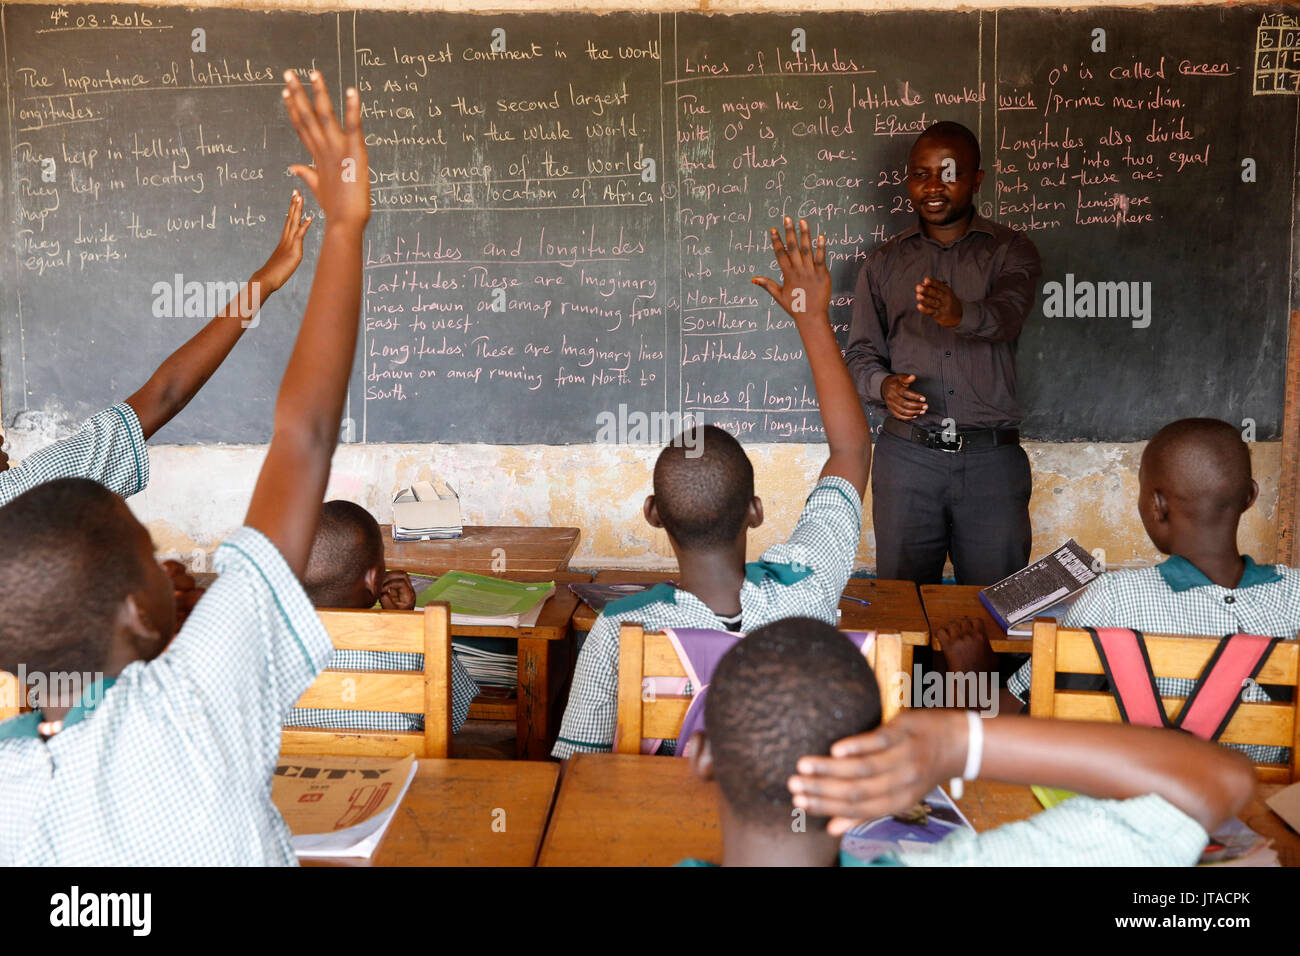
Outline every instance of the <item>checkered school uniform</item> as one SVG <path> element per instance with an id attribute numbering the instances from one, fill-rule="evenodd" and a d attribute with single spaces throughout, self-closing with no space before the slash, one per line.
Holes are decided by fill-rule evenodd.
<path id="1" fill-rule="evenodd" d="M 126 499 L 147 487 L 149 476 L 149 458 L 139 421 L 133 409 L 125 402 L 101 411 L 84 423 L 76 433 L 27 457 L 19 464 L 0 474 L 0 505 L 45 482 L 61 478 L 80 477 L 95 480 Z"/>
<path id="2" fill-rule="evenodd" d="M 1080 596 L 1061 622 L 1065 627 L 1128 627 L 1145 633 L 1221 636 L 1239 632 L 1293 640 L 1300 629 L 1300 570 L 1280 565 L 1259 565 L 1246 555 L 1244 575 L 1235 590 L 1216 585 L 1189 561 L 1176 555 L 1154 567 L 1107 572 L 1091 584 Z M 1224 744 L 1242 751 L 1256 762 L 1288 762 L 1289 748 Z M 1026 662 L 1007 682 L 1008 689 L 1023 702 L 1029 699 L 1033 662 Z M 1192 679 L 1156 678 L 1157 690 L 1166 697 L 1186 697 L 1196 684 Z M 1259 684 L 1250 684 L 1242 691 L 1242 702 L 1269 701 L 1270 697 Z"/>
<path id="3" fill-rule="evenodd" d="M 795 529 L 787 541 L 767 549 L 759 561 L 747 564 L 740 595 L 742 629 L 751 631 L 779 619 L 795 616 L 816 618 L 834 626 L 841 595 L 851 573 L 861 532 L 862 502 L 853 485 L 841 477 L 829 476 L 820 479 L 810 494 Z M 651 631 L 665 627 L 725 629 L 725 623 L 694 594 L 663 584 L 608 604 L 594 624 L 579 655 L 567 707 L 552 755 L 563 759 L 579 752 L 610 752 L 615 734 L 620 624 L 625 622 L 641 624 Z M 662 752 L 674 752 L 675 741 L 666 741 Z"/>
<path id="4" fill-rule="evenodd" d="M 350 711 L 311 708 L 293 708 L 286 722 L 289 726 L 345 730 L 424 731 L 424 715 L 411 713 Z M 334 670 L 369 670 L 422 671 L 424 666 L 422 653 L 382 652 L 350 650 L 337 650 L 327 666 Z M 470 676 L 453 651 L 451 667 L 452 693 L 452 733 L 459 732 L 468 716 L 471 703 L 479 693 L 479 687 Z"/>
<path id="5" fill-rule="evenodd" d="M 289 831 L 271 800 L 271 779 L 277 763 L 284 718 L 329 659 L 334 649 L 315 609 L 276 547 L 257 530 L 245 526 L 232 534 L 215 552 L 220 576 L 197 605 L 168 649 L 153 661 L 128 664 L 86 718 L 44 741 L 27 728 L 22 715 L 0 724 L 0 865 L 295 865 Z"/>
<path id="6" fill-rule="evenodd" d="M 1158 795 L 1151 794 L 1125 800 L 1103 800 L 1077 796 L 1031 817 L 979 833 L 961 829 L 932 848 L 862 860 L 841 850 L 838 864 L 848 867 L 901 865 L 914 867 L 1059 866 L 1083 867 L 1160 866 L 1191 866 L 1197 863 L 1210 837 L 1199 823 Z M 678 865 L 710 865 L 694 859 Z"/>

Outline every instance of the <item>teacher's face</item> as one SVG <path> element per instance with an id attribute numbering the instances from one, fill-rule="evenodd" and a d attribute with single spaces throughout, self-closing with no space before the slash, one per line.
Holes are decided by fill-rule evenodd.
<path id="1" fill-rule="evenodd" d="M 945 226 L 958 222 L 968 215 L 971 209 L 974 195 L 978 190 L 983 174 L 976 166 L 977 161 L 968 145 L 944 136 L 923 137 L 914 146 L 909 157 L 907 178 L 909 198 L 923 221 L 933 226 Z"/>

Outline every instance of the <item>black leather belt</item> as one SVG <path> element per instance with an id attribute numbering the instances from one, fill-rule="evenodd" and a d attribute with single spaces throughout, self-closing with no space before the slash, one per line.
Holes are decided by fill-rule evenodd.
<path id="1" fill-rule="evenodd" d="M 885 420 L 883 428 L 893 435 L 911 443 L 950 453 L 954 453 L 977 448 L 987 448 L 1019 443 L 1019 430 L 1012 428 L 986 429 L 949 432 L 942 430 L 929 430 L 910 423 L 901 421 L 891 416 Z"/>

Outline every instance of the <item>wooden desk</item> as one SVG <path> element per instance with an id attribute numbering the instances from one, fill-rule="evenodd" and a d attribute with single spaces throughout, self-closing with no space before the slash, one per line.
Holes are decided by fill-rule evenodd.
<path id="1" fill-rule="evenodd" d="M 716 784 L 702 782 L 691 772 L 687 759 L 637 755 L 577 754 L 569 760 L 538 860 L 538 866 L 670 866 L 687 857 L 719 860 L 722 847 L 718 813 L 718 790 Z"/>
<path id="2" fill-rule="evenodd" d="M 930 639 L 928 624 L 916 587 L 912 582 L 887 580 L 856 579 L 848 581 L 844 596 L 870 601 L 870 607 L 843 599 L 839 606 L 841 617 L 839 627 L 846 630 L 863 630 L 900 631 L 903 642 L 903 671 L 911 677 L 913 647 L 926 645 Z M 609 570 L 597 573 L 594 583 L 639 583 L 652 584 L 675 579 L 679 572 L 649 572 Z M 581 601 L 573 617 L 574 631 L 589 631 L 598 614 Z"/>
<path id="3" fill-rule="evenodd" d="M 504 559 L 507 576 L 522 572 L 554 573 L 566 568 L 579 543 L 580 528 L 566 527 L 465 526 L 461 538 L 433 541 L 393 542 L 391 525 L 381 525 L 386 561 L 390 567 L 417 573 L 437 575 L 452 570 L 491 573 Z"/>
<path id="4" fill-rule="evenodd" d="M 579 754 L 572 758 L 563 778 L 538 861 L 538 866 L 670 866 L 687 857 L 717 861 L 721 854 L 721 832 L 718 820 L 717 785 L 703 783 L 691 772 L 686 759 L 635 755 Z M 966 783 L 963 798 L 956 803 L 979 832 L 1038 814 L 1042 808 L 1027 786 L 975 781 Z M 1300 866 L 1300 837 L 1262 802 L 1284 784 L 1261 784 L 1240 819 L 1257 832 L 1272 838 L 1283 866 Z"/>
<path id="5" fill-rule="evenodd" d="M 415 777 L 378 849 L 370 860 L 306 860 L 303 865 L 350 866 L 488 866 L 525 867 L 534 865 L 557 785 L 559 766 L 553 763 L 488 760 L 421 759 Z"/>
<path id="6" fill-rule="evenodd" d="M 920 589 L 922 603 L 928 620 L 931 634 L 953 621 L 963 617 L 971 617 L 981 622 L 985 635 L 996 653 L 1030 654 L 1032 650 L 1032 640 L 1028 638 L 1010 638 L 991 616 L 978 597 L 981 588 L 977 586 L 942 585 L 923 585 Z M 938 639 L 932 639 L 932 647 L 936 650 L 941 650 Z"/>
<path id="7" fill-rule="evenodd" d="M 574 662 L 571 619 L 579 601 L 567 587 L 567 583 L 590 582 L 590 575 L 581 573 L 520 571 L 495 574 L 487 570 L 476 573 L 519 581 L 555 581 L 556 593 L 545 603 L 535 626 L 522 628 L 451 625 L 452 637 L 485 637 L 514 639 L 517 643 L 517 668 L 516 697 L 514 701 L 479 696 L 471 706 L 470 717 L 475 719 L 512 720 L 516 722 L 516 755 L 522 759 L 543 760 L 548 758 L 553 736 L 557 732 L 561 715 L 555 712 L 565 697 Z"/>

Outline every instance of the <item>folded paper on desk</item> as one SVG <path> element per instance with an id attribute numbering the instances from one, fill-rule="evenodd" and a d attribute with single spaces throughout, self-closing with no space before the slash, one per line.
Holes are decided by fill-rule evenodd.
<path id="1" fill-rule="evenodd" d="M 915 853 L 930 851 L 955 832 L 974 829 L 956 805 L 941 787 L 936 787 L 911 809 L 895 815 L 882 817 L 857 825 L 843 835 L 840 850 L 867 862 L 885 855 L 897 856 L 903 852 Z"/>
<path id="2" fill-rule="evenodd" d="M 415 759 L 410 755 L 400 760 L 378 762 L 371 758 L 341 757 L 281 757 L 272 781 L 272 799 L 290 829 L 293 849 L 299 857 L 368 858 L 373 854 L 417 771 Z"/>
<path id="3" fill-rule="evenodd" d="M 460 537 L 463 531 L 459 498 L 454 490 L 438 477 L 431 481 L 421 481 L 402 491 L 394 498 L 392 528 L 394 541 L 435 540 Z"/>

